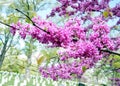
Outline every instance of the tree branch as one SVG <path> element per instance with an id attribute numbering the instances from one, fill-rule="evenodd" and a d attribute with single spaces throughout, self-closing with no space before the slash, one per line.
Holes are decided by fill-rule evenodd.
<path id="1" fill-rule="evenodd" d="M 32 23 L 32 24 L 41 30 L 49 34 L 47 31 L 41 28 L 37 25 L 36 26 L 35 22 L 33 22 L 31 18 L 23 12 L 18 9 L 14 9 L 19 12 L 28 18 Z"/>
<path id="2" fill-rule="evenodd" d="M 11 46 L 11 45 L 13 41 L 13 37 L 15 36 L 12 36 L 12 39 L 11 39 L 9 44 L 6 50 L 6 53 L 8 51 Z"/>
<path id="3" fill-rule="evenodd" d="M 114 52 L 115 51 L 105 50 L 100 50 L 104 52 L 105 52 L 116 55 L 120 56 L 120 53 Z"/>
<path id="4" fill-rule="evenodd" d="M 0 23 L 6 26 L 16 29 L 16 28 L 12 26 L 1 21 L 0 22 Z"/>
<path id="5" fill-rule="evenodd" d="M 4 43 L 2 39 L 1 37 L 0 39 L 2 43 L 3 45 Z"/>

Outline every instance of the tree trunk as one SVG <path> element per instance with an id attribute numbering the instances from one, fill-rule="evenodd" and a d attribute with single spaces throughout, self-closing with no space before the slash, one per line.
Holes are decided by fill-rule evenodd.
<path id="1" fill-rule="evenodd" d="M 4 55 L 0 55 L 0 71 L 2 66 L 5 56 Z"/>
<path id="2" fill-rule="evenodd" d="M 8 39 L 6 39 L 1 52 L 0 59 L 0 71 L 2 66 L 2 65 L 5 57 L 7 44 L 8 43 Z"/>
<path id="3" fill-rule="evenodd" d="M 10 40 L 10 32 L 7 35 L 5 35 L 5 42 L 3 43 L 3 46 L 1 51 L 1 54 L 0 54 L 0 71 L 5 57 L 5 54 L 6 54 L 7 50 L 9 49 L 12 43 L 13 40 L 13 36 L 12 36 L 12 39 Z M 10 40 L 10 43 L 8 44 L 9 40 Z M 8 46 L 7 46 L 8 45 Z"/>

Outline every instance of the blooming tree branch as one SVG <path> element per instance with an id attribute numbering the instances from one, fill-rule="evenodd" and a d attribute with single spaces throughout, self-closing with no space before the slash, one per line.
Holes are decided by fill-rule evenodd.
<path id="1" fill-rule="evenodd" d="M 14 9 L 17 11 L 26 16 L 32 23 L 32 24 L 41 30 L 47 33 L 48 33 L 48 32 L 44 30 L 37 25 L 36 26 L 35 22 L 33 22 L 31 18 L 23 12 L 18 9 Z"/>

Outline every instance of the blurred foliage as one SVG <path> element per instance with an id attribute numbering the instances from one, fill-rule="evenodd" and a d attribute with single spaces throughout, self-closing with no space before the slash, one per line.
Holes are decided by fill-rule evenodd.
<path id="1" fill-rule="evenodd" d="M 14 0 L 14 1 L 10 6 L 11 8 L 16 9 L 16 8 L 20 9 L 25 12 L 26 10 L 26 12 L 31 11 L 37 11 L 35 12 L 39 11 L 39 10 L 41 6 L 40 7 L 41 2 L 45 1 L 43 0 Z M 21 9 L 21 7 L 22 7 L 22 8 Z"/>
<path id="2" fill-rule="evenodd" d="M 24 73 L 25 72 L 25 68 L 28 67 L 29 67 L 31 71 L 31 67 L 32 69 L 33 67 L 34 71 L 37 71 L 38 65 L 40 65 L 44 62 L 46 61 L 47 65 L 48 63 L 49 65 L 51 58 L 55 58 L 59 56 L 57 56 L 57 51 L 58 49 L 57 48 L 51 49 L 53 48 L 49 48 L 45 49 L 47 48 L 41 49 L 40 51 L 42 55 L 43 56 L 38 56 L 40 57 L 36 59 L 37 61 L 37 66 L 33 66 L 30 62 L 28 65 L 28 61 L 23 62 L 23 61 L 17 58 L 19 54 L 24 54 L 28 57 L 26 58 L 31 58 L 32 54 L 34 54 L 34 53 L 39 51 L 39 48 L 38 50 L 37 46 L 40 46 L 38 42 L 37 43 L 36 39 L 33 39 L 29 36 L 28 35 L 24 41 L 25 45 L 24 48 L 18 48 L 21 46 L 17 47 L 16 48 L 16 44 L 17 46 L 21 43 L 17 42 L 21 39 L 20 38 L 18 35 L 15 35 L 16 39 L 13 39 L 14 41 L 12 45 L 11 45 L 9 50 L 5 56 L 6 56 L 6 58 L 3 64 L 2 70 L 8 71 L 12 71 L 20 73 Z M 38 11 L 47 4 L 44 0 L 14 0 L 14 2 L 10 3 L 10 6 L 9 4 L 7 9 L 6 7 L 5 13 L 6 11 L 6 16 L 4 17 L 1 16 L 0 18 L 4 23 L 8 24 L 15 23 L 19 21 L 21 21 L 23 24 L 25 20 L 28 23 L 30 23 L 30 20 L 20 13 L 14 10 L 16 9 L 16 8 L 20 10 L 26 14 L 31 18 L 34 16 L 36 16 Z M 5 29 L 1 28 L 0 27 L 1 32 L 5 32 L 6 29 L 8 32 L 6 33 L 10 32 L 8 31 L 10 30 L 5 28 Z M 2 45 L 2 42 L 0 42 L 0 45 Z M 3 40 L 3 37 L 2 38 Z M 17 39 L 19 40 L 16 40 Z"/>
<path id="3" fill-rule="evenodd" d="M 109 82 L 110 84 L 111 82 L 109 79 L 112 78 L 120 78 L 120 73 L 116 71 L 119 69 L 120 69 L 120 56 L 116 55 L 111 55 L 108 57 L 104 57 L 101 61 L 97 63 L 94 70 L 96 70 L 94 72 L 94 76 L 96 76 L 99 80 L 100 77 L 104 77 L 108 78 Z"/>
<path id="4" fill-rule="evenodd" d="M 115 69 L 119 69 L 120 67 L 120 56 L 114 55 L 115 56 L 111 55 L 109 58 L 109 59 L 111 62 L 112 67 Z"/>
<path id="5" fill-rule="evenodd" d="M 6 56 L 6 58 L 5 59 L 1 70 L 6 71 L 20 73 L 25 73 L 25 69 L 27 65 L 27 59 L 20 59 L 19 55 L 21 55 L 21 54 L 20 50 L 14 47 L 12 47 L 8 53 L 12 55 L 10 56 L 11 55 Z M 46 62 L 48 65 L 50 62 L 51 58 L 57 59 L 55 58 L 59 56 L 57 54 L 58 48 L 47 48 L 45 49 L 41 49 L 40 54 L 36 59 L 37 63 L 38 64 L 31 64 L 30 67 L 30 74 L 37 74 L 38 72 L 38 66 L 42 64 L 44 62 Z"/>
<path id="6" fill-rule="evenodd" d="M 14 37 L 10 32 L 10 31 L 9 27 L 7 27 L 3 25 L 1 25 L 0 28 L 0 48 L 1 46 L 0 51 L 0 67 L 1 67 L 4 60 L 6 54 L 9 49 L 11 48 Z M 18 17 L 13 14 L 9 14 L 5 16 L 0 15 L 0 21 L 1 19 L 4 23 L 8 24 L 13 23 L 17 21 L 18 21 Z"/>
<path id="7" fill-rule="evenodd" d="M 19 73 L 23 73 L 24 74 L 25 73 L 25 69 L 27 65 L 27 60 L 24 60 L 23 58 L 23 60 L 17 57 L 17 56 L 14 56 L 10 57 L 6 57 L 2 67 L 1 70 L 4 71 L 14 72 Z M 33 74 L 38 74 L 38 70 L 37 72 L 38 69 L 38 66 L 34 64 L 33 63 L 30 67 L 30 73 Z"/>
<path id="8" fill-rule="evenodd" d="M 41 49 L 41 51 L 40 51 L 42 55 L 38 58 L 37 57 L 37 61 L 38 65 L 43 64 L 41 63 L 46 62 L 46 64 L 49 64 L 51 59 L 58 59 L 58 55 L 57 50 L 58 52 L 59 48 L 44 48 L 46 49 Z"/>

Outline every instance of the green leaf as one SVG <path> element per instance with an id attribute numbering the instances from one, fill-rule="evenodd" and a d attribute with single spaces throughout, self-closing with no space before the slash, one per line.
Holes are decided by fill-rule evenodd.
<path id="1" fill-rule="evenodd" d="M 104 11 L 103 14 L 103 15 L 106 19 L 109 15 L 109 12 L 108 11 Z"/>
<path id="2" fill-rule="evenodd" d="M 41 56 L 43 57 L 38 58 L 37 60 L 37 64 L 40 65 L 45 59 L 45 57 Z"/>
<path id="3" fill-rule="evenodd" d="M 120 56 L 117 56 L 117 55 L 113 57 L 115 61 L 120 61 Z"/>
<path id="4" fill-rule="evenodd" d="M 85 72 L 87 68 L 85 67 L 87 66 L 83 66 L 82 69 L 83 72 Z"/>
<path id="5" fill-rule="evenodd" d="M 114 64 L 113 62 L 113 67 L 116 68 L 120 68 L 120 62 L 115 62 Z"/>

